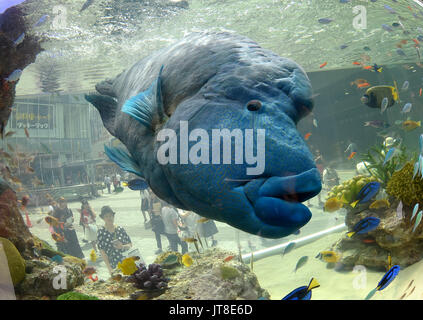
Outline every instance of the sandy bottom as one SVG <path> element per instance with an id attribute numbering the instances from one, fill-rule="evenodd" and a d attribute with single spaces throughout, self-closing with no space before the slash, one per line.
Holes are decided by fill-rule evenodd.
<path id="1" fill-rule="evenodd" d="M 253 268 L 261 286 L 270 292 L 271 299 L 280 299 L 297 287 L 307 285 L 312 277 L 316 278 L 321 286 L 313 290 L 312 299 L 347 300 L 355 299 L 362 300 L 377 285 L 384 273 L 376 272 L 369 270 L 353 272 L 339 272 L 327 268 L 327 264 L 314 258 L 320 251 L 325 250 L 346 233 L 334 233 L 302 247 L 295 249 L 283 257 L 279 254 L 254 262 Z M 89 201 L 97 216 L 103 205 L 109 205 L 116 212 L 115 223 L 120 226 L 124 227 L 131 238 L 134 248 L 138 248 L 144 261 L 148 264 L 153 262 L 156 257 L 155 252 L 157 248 L 154 233 L 149 229 L 145 229 L 143 217 L 140 210 L 140 200 L 139 193 L 125 188 L 124 192 L 117 194 L 102 194 L 99 198 Z M 311 221 L 301 229 L 301 234 L 280 239 L 265 239 L 239 231 L 243 254 L 269 247 L 274 246 L 338 225 L 343 222 L 345 213 L 341 210 L 336 213 L 324 213 L 318 205 L 317 197 L 311 200 L 311 210 L 313 214 Z M 401 271 L 395 280 L 384 290 L 375 294 L 372 299 L 400 299 L 411 280 L 415 280 L 406 293 L 411 292 L 415 285 L 416 289 L 404 299 L 422 299 L 422 291 L 416 283 L 423 283 L 422 261 Z M 67 204 L 74 214 L 76 232 L 88 264 L 96 267 L 99 279 L 109 279 L 109 274 L 102 258 L 95 262 L 89 261 L 89 255 L 92 249 L 91 245 L 82 243 L 83 231 L 79 224 L 79 214 L 76 209 L 81 207 L 79 201 Z M 219 247 L 238 253 L 236 238 L 237 230 L 223 223 L 215 222 L 219 231 L 215 236 Z M 30 231 L 35 235 L 55 246 L 48 230 L 48 225 L 41 219 L 46 216 L 40 213 L 47 210 L 43 208 L 31 208 L 30 218 L 34 226 Z M 295 273 L 293 271 L 298 260 L 301 256 L 309 256 L 308 262 Z M 352 178 L 353 172 L 340 172 L 341 181 Z M 162 245 L 164 251 L 168 246 L 168 240 L 162 235 Z M 103 226 L 103 222 L 98 216 L 97 223 L 98 227 Z M 194 252 L 195 248 L 190 246 L 190 251 Z"/>

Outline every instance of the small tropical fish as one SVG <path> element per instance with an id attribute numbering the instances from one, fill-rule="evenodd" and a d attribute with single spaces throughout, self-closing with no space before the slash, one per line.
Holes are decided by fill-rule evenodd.
<path id="1" fill-rule="evenodd" d="M 391 27 L 386 24 L 382 24 L 382 28 L 387 31 L 390 32 L 394 31 L 393 30 Z"/>
<path id="2" fill-rule="evenodd" d="M 341 257 L 342 256 L 334 251 L 321 251 L 323 252 L 319 252 L 319 253 L 316 257 L 328 263 L 335 263 L 339 261 Z"/>
<path id="3" fill-rule="evenodd" d="M 63 257 L 59 255 L 56 255 L 52 257 L 51 260 L 59 264 L 63 262 Z"/>
<path id="4" fill-rule="evenodd" d="M 403 108 L 401 112 L 402 113 L 407 113 L 411 111 L 412 105 L 411 103 L 406 103 Z"/>
<path id="5" fill-rule="evenodd" d="M 308 260 L 308 256 L 305 256 L 301 257 L 298 261 L 294 270 L 295 273 L 299 268 L 300 268 L 306 264 Z"/>
<path id="6" fill-rule="evenodd" d="M 367 83 L 369 82 L 365 79 L 357 79 L 354 81 L 350 82 L 350 84 L 351 86 L 356 85 L 358 88 L 358 85 L 366 83 Z"/>
<path id="7" fill-rule="evenodd" d="M 283 256 L 290 252 L 294 248 L 296 243 L 294 242 L 289 242 L 291 243 L 287 243 L 289 244 L 285 247 L 283 252 L 282 255 Z"/>
<path id="8" fill-rule="evenodd" d="M 49 17 L 49 15 L 44 15 L 32 26 L 34 27 L 38 27 L 45 23 L 46 21 Z"/>
<path id="9" fill-rule="evenodd" d="M 333 21 L 335 20 L 328 18 L 321 18 L 317 20 L 319 21 L 317 22 L 324 24 L 328 24 L 332 22 Z"/>
<path id="10" fill-rule="evenodd" d="M 362 240 L 362 242 L 367 244 L 374 243 L 375 243 L 375 239 L 371 238 L 366 238 Z"/>
<path id="11" fill-rule="evenodd" d="M 398 274 L 400 270 L 400 266 L 396 265 L 393 266 L 393 267 L 389 269 L 379 282 L 376 288 L 376 290 L 380 291 L 386 288 L 395 278 Z"/>
<path id="12" fill-rule="evenodd" d="M 94 249 L 92 249 L 90 253 L 90 261 L 95 262 L 96 262 L 97 258 L 97 257 L 96 253 Z"/>
<path id="13" fill-rule="evenodd" d="M 366 46 L 362 48 L 364 49 L 362 50 L 367 51 L 371 51 L 371 48 L 367 46 Z"/>
<path id="14" fill-rule="evenodd" d="M 380 219 L 373 217 L 368 217 L 361 220 L 357 223 L 354 225 L 353 230 L 352 232 L 348 232 L 346 236 L 351 237 L 356 234 L 365 234 L 377 228 L 380 222 Z"/>
<path id="15" fill-rule="evenodd" d="M 419 91 L 419 96 L 422 96 L 423 90 L 421 87 Z"/>
<path id="16" fill-rule="evenodd" d="M 407 120 L 403 122 L 402 123 L 402 129 L 406 131 L 411 131 L 421 126 L 421 121 L 417 121 Z"/>
<path id="17" fill-rule="evenodd" d="M 357 66 L 361 65 L 361 62 L 354 61 L 353 64 L 355 65 L 359 65 Z"/>
<path id="18" fill-rule="evenodd" d="M 230 255 L 223 260 L 224 262 L 228 262 L 232 260 L 235 256 L 236 255 Z"/>
<path id="19" fill-rule="evenodd" d="M 370 126 L 376 128 L 386 128 L 390 127 L 390 124 L 386 122 L 379 120 L 374 120 L 372 121 L 366 121 L 364 124 L 364 126 Z"/>
<path id="20" fill-rule="evenodd" d="M 384 97 L 381 104 L 381 114 L 387 109 L 389 101 L 387 97 Z"/>
<path id="21" fill-rule="evenodd" d="M 6 78 L 5 79 L 6 81 L 11 82 L 15 82 L 19 80 L 21 76 L 22 72 L 22 70 L 21 69 L 17 69 L 15 70 Z"/>
<path id="22" fill-rule="evenodd" d="M 413 228 L 412 232 L 413 234 L 415 230 L 416 230 L 422 219 L 422 217 L 423 211 L 419 211 L 419 213 L 417 215 L 415 223 Z"/>
<path id="23" fill-rule="evenodd" d="M 344 204 L 343 203 L 343 202 L 335 197 L 334 197 L 327 200 L 324 205 L 324 211 L 327 212 L 334 212 L 342 208 Z"/>
<path id="24" fill-rule="evenodd" d="M 347 45 L 343 44 L 345 45 L 341 45 L 340 48 L 342 50 L 347 48 L 349 46 Z"/>
<path id="25" fill-rule="evenodd" d="M 149 186 L 147 182 L 143 179 L 141 179 L 137 178 L 139 179 L 134 179 L 128 182 L 127 184 L 129 189 L 136 191 L 137 190 L 144 190 L 148 188 Z"/>
<path id="26" fill-rule="evenodd" d="M 361 203 L 365 203 L 371 200 L 379 191 L 381 184 L 381 183 L 373 181 L 366 184 L 359 192 L 356 198 L 356 201 L 355 201 L 350 205 L 354 208 L 357 204 Z"/>
<path id="27" fill-rule="evenodd" d="M 370 84 L 368 83 L 363 83 L 358 85 L 357 84 L 357 88 L 366 88 L 370 86 Z"/>
<path id="28" fill-rule="evenodd" d="M 138 270 L 138 269 L 136 265 L 135 260 L 133 257 L 129 257 L 122 260 L 122 262 L 119 262 L 117 268 L 121 270 L 124 275 L 131 275 Z"/>
<path id="29" fill-rule="evenodd" d="M 59 234 L 55 232 L 53 234 L 52 232 L 52 237 L 54 241 L 59 242 L 63 242 L 65 241 L 64 236 Z"/>
<path id="30" fill-rule="evenodd" d="M 317 128 L 318 127 L 318 123 L 316 119 L 313 119 L 313 125 Z"/>
<path id="31" fill-rule="evenodd" d="M 396 149 L 395 148 L 391 148 L 386 154 L 385 159 L 383 163 L 383 165 L 384 167 L 386 163 L 390 161 L 395 154 Z"/>
<path id="32" fill-rule="evenodd" d="M 400 201 L 396 211 L 397 215 L 398 220 L 399 219 L 402 219 L 403 217 L 403 206 L 402 201 Z"/>
<path id="33" fill-rule="evenodd" d="M 14 41 L 14 45 L 15 47 L 22 43 L 25 37 L 25 33 L 23 33 Z"/>
<path id="34" fill-rule="evenodd" d="M 204 223 L 210 220 L 210 219 L 203 217 L 199 219 L 198 218 L 197 223 Z"/>
<path id="35" fill-rule="evenodd" d="M 327 64 L 327 62 L 325 62 L 319 66 L 321 67 L 319 68 L 322 68 L 326 66 Z"/>
<path id="36" fill-rule="evenodd" d="M 311 133 L 307 133 L 306 135 L 305 133 L 304 139 L 307 141 L 310 137 L 312 134 Z"/>
<path id="37" fill-rule="evenodd" d="M 310 300 L 312 295 L 311 290 L 320 287 L 320 285 L 317 281 L 316 279 L 312 278 L 308 286 L 303 286 L 296 289 L 291 292 L 282 299 L 283 300 Z"/>
<path id="38" fill-rule="evenodd" d="M 389 208 L 390 206 L 390 204 L 388 200 L 386 199 L 379 199 L 381 200 L 376 200 L 368 207 L 371 209 Z"/>
<path id="39" fill-rule="evenodd" d="M 405 91 L 408 90 L 409 86 L 409 81 L 404 81 L 403 85 L 401 89 L 401 90 Z"/>
<path id="40" fill-rule="evenodd" d="M 184 266 L 189 267 L 192 265 L 193 261 L 193 260 L 189 254 L 187 253 L 185 253 L 182 257 L 182 262 Z"/>
<path id="41" fill-rule="evenodd" d="M 393 264 L 392 263 L 392 258 L 390 253 L 388 253 L 388 270 L 392 268 Z"/>
<path id="42" fill-rule="evenodd" d="M 182 242 L 183 241 L 190 243 L 194 243 L 198 241 L 196 238 L 190 237 L 188 238 L 182 238 Z"/>
<path id="43" fill-rule="evenodd" d="M 349 160 L 353 159 L 356 154 L 356 152 L 350 152 L 352 153 L 348 156 L 348 160 Z"/>

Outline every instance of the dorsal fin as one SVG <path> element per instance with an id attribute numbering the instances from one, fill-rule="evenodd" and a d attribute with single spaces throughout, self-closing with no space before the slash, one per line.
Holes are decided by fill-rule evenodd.
<path id="1" fill-rule="evenodd" d="M 118 106 L 117 101 L 113 98 L 109 96 L 96 94 L 85 95 L 85 99 L 89 102 L 94 105 L 99 112 L 102 119 L 104 125 L 109 132 L 113 135 L 115 135 L 115 125 L 114 123 L 116 114 L 116 110 Z"/>
<path id="2" fill-rule="evenodd" d="M 106 155 L 122 169 L 122 170 L 133 173 L 139 176 L 144 178 L 139 167 L 137 162 L 127 153 L 122 149 L 114 147 L 110 148 L 105 145 L 104 147 Z"/>
<path id="3" fill-rule="evenodd" d="M 127 100 L 124 104 L 122 108 L 122 112 L 126 113 L 138 121 L 150 130 L 154 131 L 153 123 L 159 123 L 163 120 L 164 116 L 164 112 L 161 89 L 161 77 L 163 65 L 160 70 L 157 78 L 146 91 L 142 92 L 135 96 Z"/>

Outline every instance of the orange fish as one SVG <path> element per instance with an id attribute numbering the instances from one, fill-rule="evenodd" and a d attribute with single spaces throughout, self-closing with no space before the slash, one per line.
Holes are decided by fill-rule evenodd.
<path id="1" fill-rule="evenodd" d="M 422 96 L 422 88 L 420 88 L 419 92 L 419 96 Z"/>
<path id="2" fill-rule="evenodd" d="M 311 133 L 307 133 L 306 135 L 305 133 L 304 139 L 307 141 L 310 137 L 312 134 Z"/>
<path id="3" fill-rule="evenodd" d="M 54 241 L 59 242 L 63 242 L 65 241 L 64 236 L 59 234 L 55 232 L 53 234 L 52 232 L 52 237 Z"/>
<path id="4" fill-rule="evenodd" d="M 358 83 L 357 88 L 365 88 L 370 86 L 370 84 L 368 83 L 361 83 L 363 84 L 359 84 Z"/>
<path id="5" fill-rule="evenodd" d="M 363 69 L 370 70 L 374 67 L 371 66 L 363 66 Z"/>
<path id="6" fill-rule="evenodd" d="M 322 68 L 326 66 L 327 64 L 327 62 L 325 62 L 319 66 L 321 67 L 319 68 Z"/>
<path id="7" fill-rule="evenodd" d="M 361 65 L 361 63 L 356 61 L 354 61 L 353 64 L 356 65 Z"/>
<path id="8" fill-rule="evenodd" d="M 236 256 L 233 255 L 231 255 L 227 257 L 224 259 L 224 262 L 227 262 L 231 260 Z"/>
<path id="9" fill-rule="evenodd" d="M 414 44 L 419 45 L 419 41 L 416 39 L 411 39 L 416 43 Z"/>
<path id="10" fill-rule="evenodd" d="M 356 154 L 356 152 L 353 152 L 348 156 L 348 160 L 351 160 L 353 157 L 354 159 L 354 157 Z"/>

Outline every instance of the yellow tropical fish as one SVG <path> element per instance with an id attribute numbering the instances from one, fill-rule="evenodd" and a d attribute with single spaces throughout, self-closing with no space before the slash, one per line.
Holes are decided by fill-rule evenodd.
<path id="1" fill-rule="evenodd" d="M 97 258 L 97 257 L 96 253 L 94 249 L 92 249 L 92 251 L 90 253 L 90 259 L 92 262 L 96 262 Z"/>
<path id="2" fill-rule="evenodd" d="M 389 208 L 390 206 L 390 204 L 388 200 L 386 199 L 382 199 L 380 200 L 376 200 L 368 207 L 371 209 Z"/>
<path id="3" fill-rule="evenodd" d="M 343 202 L 335 197 L 334 197 L 327 200 L 324 206 L 324 211 L 327 212 L 334 212 L 342 208 L 343 204 Z"/>
<path id="4" fill-rule="evenodd" d="M 122 182 L 122 184 L 121 182 L 122 186 L 128 186 L 128 183 L 126 182 Z"/>
<path id="5" fill-rule="evenodd" d="M 190 238 L 184 238 L 181 240 L 189 243 L 194 243 L 198 241 L 196 238 L 192 238 L 192 237 Z"/>
<path id="6" fill-rule="evenodd" d="M 389 252 L 388 255 L 388 270 L 392 268 L 393 265 L 392 262 L 391 254 Z"/>
<path id="7" fill-rule="evenodd" d="M 190 267 L 192 264 L 193 263 L 193 259 L 191 257 L 188 253 L 185 253 L 182 257 L 182 262 L 186 267 Z"/>
<path id="8" fill-rule="evenodd" d="M 201 218 L 196 221 L 199 223 L 203 223 L 209 221 L 209 219 L 204 217 Z"/>
<path id="9" fill-rule="evenodd" d="M 421 126 L 421 121 L 417 121 L 407 120 L 403 122 L 402 125 L 403 130 L 407 131 L 411 131 L 415 129 L 416 128 Z"/>
<path id="10" fill-rule="evenodd" d="M 120 269 L 124 275 L 131 275 L 136 271 L 138 270 L 137 266 L 136 266 L 134 257 L 129 257 L 131 258 L 127 258 L 118 263 L 118 269 Z"/>
<path id="11" fill-rule="evenodd" d="M 335 263 L 339 261 L 341 257 L 342 256 L 334 251 L 323 251 L 318 254 L 317 258 L 319 258 L 329 263 Z"/>

